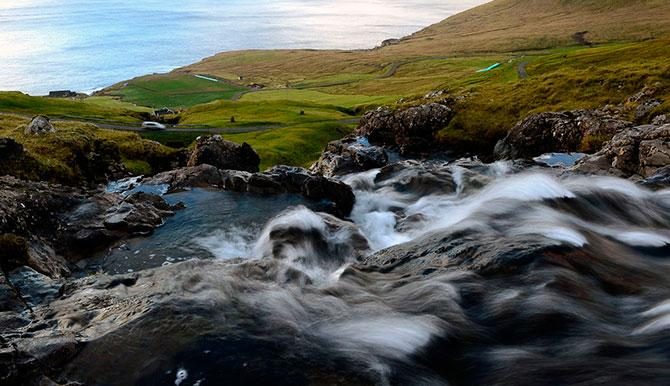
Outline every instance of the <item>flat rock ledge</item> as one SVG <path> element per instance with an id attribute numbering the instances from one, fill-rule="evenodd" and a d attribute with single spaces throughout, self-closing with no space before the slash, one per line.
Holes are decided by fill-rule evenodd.
<path id="1" fill-rule="evenodd" d="M 143 180 L 143 184 L 168 186 L 167 193 L 172 193 L 195 187 L 206 188 L 216 188 L 230 191 L 269 195 L 290 193 L 300 194 L 309 199 L 316 200 L 327 200 L 334 204 L 332 213 L 340 217 L 347 217 L 352 209 L 356 198 L 350 186 L 340 181 L 313 173 L 303 168 L 287 166 L 276 166 L 261 173 L 251 173 L 243 171 L 219 169 L 211 165 L 203 164 L 192 167 L 187 167 L 165 172 Z"/>
<path id="2" fill-rule="evenodd" d="M 52 278 L 69 276 L 71 264 L 124 238 L 150 234 L 156 228 L 163 224 L 165 218 L 172 215 L 175 208 L 166 203 L 161 197 L 140 192 L 127 196 L 107 192 L 86 190 L 50 183 L 26 181 L 7 176 L 0 178 L 0 261 L 4 270 L 10 270 L 16 267 L 26 266 Z"/>

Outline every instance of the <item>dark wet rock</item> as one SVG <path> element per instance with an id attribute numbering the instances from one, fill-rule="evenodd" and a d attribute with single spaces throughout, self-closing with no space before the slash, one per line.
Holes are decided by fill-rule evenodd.
<path id="1" fill-rule="evenodd" d="M 546 153 L 559 152 L 576 152 L 586 146 L 598 146 L 588 141 L 606 141 L 623 130 L 634 126 L 631 122 L 622 120 L 601 110 L 576 110 L 572 111 L 541 113 L 532 115 L 523 120 L 510 130 L 507 136 L 497 143 L 494 151 L 496 159 L 513 159 L 524 158 L 529 159 Z"/>
<path id="2" fill-rule="evenodd" d="M 218 187 L 222 185 L 222 172 L 214 166 L 207 164 L 181 168 L 161 173 L 143 180 L 144 183 L 156 185 L 167 185 L 170 193 L 192 187 Z M 249 175 L 245 172 L 240 172 L 240 175 Z"/>
<path id="3" fill-rule="evenodd" d="M 486 165 L 476 159 L 463 159 L 455 162 L 437 161 L 425 161 L 407 160 L 388 165 L 380 169 L 379 173 L 375 177 L 374 181 L 376 189 L 390 187 L 399 192 L 415 194 L 419 196 L 434 194 L 450 194 L 460 190 L 465 192 L 481 188 L 491 180 L 481 173 L 486 170 Z"/>
<path id="4" fill-rule="evenodd" d="M 436 103 L 427 104 L 394 111 L 386 107 L 382 107 L 366 113 L 361 119 L 360 125 L 356 130 L 356 134 L 368 138 L 371 144 L 390 147 L 397 147 L 402 155 L 419 155 L 429 153 L 435 146 L 435 134 L 447 126 L 453 116 L 453 110 L 445 105 Z"/>
<path id="5" fill-rule="evenodd" d="M 424 162 L 408 160 L 403 161 L 383 167 L 376 176 L 374 181 L 377 186 L 391 186 L 396 190 L 402 192 L 410 192 L 423 195 L 438 193 L 446 194 L 453 193 L 456 189 L 456 183 L 454 180 L 451 168 L 447 167 L 447 163 L 433 162 Z"/>
<path id="6" fill-rule="evenodd" d="M 244 264 L 236 268 L 225 264 L 209 261 L 191 261 L 182 264 L 139 273 L 134 282 L 112 286 L 107 285 L 113 278 L 103 274 L 69 283 L 63 297 L 49 305 L 35 310 L 34 327 L 22 329 L 20 336 L 4 336 L 12 342 L 0 356 L 0 364 L 12 369 L 2 384 L 30 383 L 43 377 L 86 384 L 173 384 L 179 368 L 186 367 L 190 384 L 202 378 L 213 384 L 265 384 L 284 385 L 307 384 L 309 379 L 330 384 L 374 384 L 365 373 L 365 367 L 350 360 L 330 354 L 310 341 L 295 341 L 290 345 L 284 345 L 293 332 L 282 327 L 271 334 L 282 343 L 268 341 L 246 333 L 248 329 L 265 329 L 271 326 L 262 318 L 263 312 L 253 312 L 244 317 L 235 311 L 237 301 L 227 297 L 221 290 L 234 294 L 238 289 L 219 287 L 216 283 L 249 270 L 249 274 L 267 269 L 263 264 Z M 253 289 L 253 282 L 242 280 L 235 287 Z M 292 352 L 288 357 L 279 353 L 287 349 Z M 135 345 L 141 345 L 142 350 L 130 350 Z M 198 296 L 213 291 L 214 296 Z"/>
<path id="7" fill-rule="evenodd" d="M 52 124 L 51 125 L 50 120 L 47 116 L 39 115 L 35 116 L 27 126 L 24 132 L 27 135 L 38 135 L 55 132 L 56 131 Z"/>
<path id="8" fill-rule="evenodd" d="M 166 218 L 174 214 L 175 208 L 167 204 L 161 197 L 141 192 L 137 192 L 125 197 L 119 194 L 107 193 L 99 193 L 86 200 L 69 212 L 65 213 L 62 217 L 65 224 L 62 228 L 62 233 L 67 243 L 68 248 L 67 255 L 72 259 L 78 256 L 85 257 L 88 253 L 102 249 L 111 243 L 127 237 L 142 236 L 150 234 L 163 223 Z"/>
<path id="9" fill-rule="evenodd" d="M 277 166 L 260 173 L 250 173 L 242 171 L 228 170 L 221 170 L 209 165 L 199 165 L 201 166 L 183 168 L 159 174 L 141 181 L 145 184 L 156 185 L 164 184 L 168 186 L 168 193 L 175 192 L 193 187 L 208 187 L 240 192 L 245 192 L 259 194 L 273 194 L 296 193 L 317 201 L 324 200 L 332 202 L 335 206 L 332 211 L 339 216 L 347 216 L 353 207 L 355 197 L 350 187 L 342 182 L 313 173 L 303 168 L 287 166 Z"/>
<path id="10" fill-rule="evenodd" d="M 504 270 L 508 272 L 525 266 L 540 256 L 543 251 L 555 246 L 551 240 L 543 239 L 533 236 L 516 237 L 507 239 L 495 234 L 486 234 L 470 229 L 451 233 L 439 232 L 422 237 L 416 240 L 381 251 L 366 258 L 356 266 L 357 269 L 402 275 L 416 276 L 432 268 L 434 272 L 442 272 L 462 270 L 483 274 L 495 273 Z"/>
<path id="11" fill-rule="evenodd" d="M 254 174 L 250 176 L 247 182 L 247 192 L 251 193 L 260 194 L 278 194 L 284 192 L 285 190 L 280 183 L 280 182 L 272 178 L 270 175 L 260 174 Z"/>
<path id="12" fill-rule="evenodd" d="M 670 164 L 670 125 L 657 126 L 653 125 L 645 125 L 632 128 L 619 133 L 603 146 L 602 150 L 595 154 L 586 157 L 579 161 L 573 170 L 583 173 L 598 174 L 606 174 L 628 178 L 637 176 L 644 178 L 652 176 L 660 169 Z"/>
<path id="13" fill-rule="evenodd" d="M 355 202 L 355 196 L 350 187 L 344 183 L 326 178 L 322 176 L 317 176 L 307 179 L 302 187 L 301 192 L 305 197 L 315 200 L 329 200 L 336 204 L 335 212 L 340 216 L 347 216 L 351 211 Z"/>
<path id="14" fill-rule="evenodd" d="M 269 221 L 259 241 L 259 252 L 263 257 L 284 260 L 290 260 L 304 267 L 328 271 L 333 271 L 339 268 L 342 264 L 359 259 L 371 252 L 367 239 L 354 224 L 325 213 L 314 213 L 301 206 L 285 211 Z M 315 279 L 309 276 L 309 268 L 307 273 L 300 275 L 299 279 L 311 282 Z"/>
<path id="15" fill-rule="evenodd" d="M 306 244 L 323 251 L 323 236 L 347 227 L 341 220 L 324 218 L 334 229 L 292 226 L 286 222 L 268 230 L 272 236 L 267 258 L 230 264 L 219 261 L 191 261 L 123 276 L 95 275 L 70 282 L 56 301 L 35 308 L 32 325 L 0 332 L 6 345 L 0 363 L 12 368 L 10 379 L 28 381 L 42 377 L 87 384 L 173 384 L 181 370 L 191 384 L 203 379 L 216 384 L 383 384 L 416 384 L 417 373 L 430 384 L 478 384 L 536 384 L 561 377 L 568 384 L 588 383 L 606 367 L 609 381 L 620 385 L 643 376 L 641 384 L 664 384 L 668 378 L 665 330 L 640 333 L 636 328 L 656 319 L 638 315 L 668 298 L 667 269 L 661 264 L 644 265 L 631 259 L 625 249 L 617 249 L 613 257 L 602 253 L 616 246 L 611 240 L 594 238 L 583 248 L 569 248 L 533 235 L 504 234 L 504 229 L 464 229 L 432 233 L 413 242 L 381 251 L 349 265 L 337 279 L 317 278 L 308 255 L 294 252 Z M 521 371 L 520 378 L 507 383 L 509 371 Z M 381 361 L 397 371 L 376 370 Z M 537 356 L 538 360 L 519 365 L 518 361 Z M 617 366 L 620 361 L 634 365 Z M 665 312 L 665 305 L 654 312 Z"/>
<path id="16" fill-rule="evenodd" d="M 351 173 L 364 171 L 385 166 L 388 162 L 389 157 L 387 153 L 383 148 L 376 146 L 371 146 L 365 139 L 358 137 L 347 137 L 340 140 L 330 142 L 325 149 L 318 161 L 311 166 L 310 171 L 321 174 L 327 177 L 339 176 Z"/>
<path id="17" fill-rule="evenodd" d="M 642 184 L 651 188 L 665 188 L 670 187 L 670 165 L 663 167 L 659 169 L 652 175 L 641 182 Z"/>
<path id="18" fill-rule="evenodd" d="M 251 172 L 259 172 L 260 159 L 257 153 L 247 143 L 239 144 L 225 140 L 219 135 L 212 136 L 203 136 L 198 138 L 195 143 L 195 147 L 188 161 L 187 166 L 197 166 L 203 164 L 208 164 L 224 170 L 237 170 Z"/>
<path id="19" fill-rule="evenodd" d="M 15 286 L 8 280 L 7 276 L 4 272 L 0 272 L 0 325 L 5 325 L 5 323 L 10 323 L 9 316 L 13 311 L 20 312 L 24 310 L 27 306 L 25 301 L 21 297 L 19 292 Z"/>
<path id="20" fill-rule="evenodd" d="M 92 184 L 105 183 L 110 180 L 127 176 L 128 174 L 122 161 L 120 149 L 116 143 L 109 141 L 96 139 L 81 149 L 74 152 L 74 156 L 76 160 L 76 172 L 84 181 Z"/>
<path id="21" fill-rule="evenodd" d="M 148 233 L 162 224 L 163 219 L 174 212 L 161 197 L 142 193 L 136 193 L 128 197 L 117 194 L 86 190 L 53 184 L 20 180 L 8 176 L 0 178 L 0 256 L 5 270 L 27 265 L 39 273 L 52 277 L 68 276 L 70 272 L 69 263 L 107 246 L 111 243 L 126 237 Z"/>
<path id="22" fill-rule="evenodd" d="M 156 228 L 162 224 L 164 218 L 172 214 L 172 209 L 161 197 L 141 192 L 137 192 L 127 197 L 122 203 L 107 210 L 103 220 L 104 227 L 110 230 L 127 232 L 132 236 L 145 235 L 150 233 Z"/>
<path id="23" fill-rule="evenodd" d="M 21 267 L 9 272 L 8 279 L 20 294 L 25 302 L 31 307 L 35 307 L 39 305 L 48 303 L 58 297 L 65 281 L 61 279 L 53 279 L 28 267 Z"/>
<path id="24" fill-rule="evenodd" d="M 59 276 L 69 272 L 60 259 L 55 259 L 51 253 L 52 249 L 44 245 L 44 241 L 51 242 L 61 224 L 55 213 L 66 212 L 75 206 L 79 200 L 83 199 L 81 192 L 63 186 L 34 182 L 28 182 L 9 177 L 0 177 L 0 242 L 3 244 L 0 249 L 4 262 L 9 265 L 9 269 L 23 265 L 29 265 L 40 272 L 53 276 Z M 32 247 L 38 244 L 42 247 Z M 34 249 L 36 253 L 30 253 Z"/>
<path id="25" fill-rule="evenodd" d="M 271 168 L 264 172 L 263 174 L 278 182 L 289 192 L 298 193 L 302 191 L 304 185 L 307 181 L 316 177 L 316 175 L 303 168 L 283 165 L 279 165 Z M 336 182 L 337 180 L 332 179 L 328 181 Z"/>

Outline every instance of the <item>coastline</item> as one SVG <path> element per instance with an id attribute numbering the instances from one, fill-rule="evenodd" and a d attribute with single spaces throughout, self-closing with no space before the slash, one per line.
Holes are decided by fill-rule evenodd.
<path id="1" fill-rule="evenodd" d="M 120 0 L 118 10 L 112 5 L 102 4 L 97 12 L 106 13 L 109 20 L 118 21 L 118 26 L 101 28 L 94 17 L 88 14 L 85 7 L 77 5 L 49 6 L 47 10 L 56 15 L 64 9 L 62 18 L 68 18 L 68 8 L 76 9 L 77 23 L 59 19 L 60 30 L 69 36 L 68 41 L 53 41 L 40 37 L 40 44 L 50 49 L 35 49 L 35 45 L 28 46 L 29 38 L 5 43 L 11 47 L 9 54 L 0 60 L 0 66 L 11 69 L 0 81 L 0 89 L 25 92 L 30 95 L 43 95 L 52 90 L 68 89 L 90 93 L 127 79 L 154 73 L 167 73 L 217 54 L 251 49 L 266 50 L 287 49 L 326 50 L 330 49 L 363 50 L 371 48 L 385 39 L 410 34 L 465 7 L 460 5 L 452 9 L 440 2 L 425 0 L 418 2 L 419 7 L 400 18 L 388 12 L 376 8 L 332 10 L 334 19 L 319 11 L 319 1 L 288 15 L 272 1 L 264 5 L 217 4 L 208 14 L 202 6 L 193 15 L 179 7 L 167 12 L 171 0 L 153 16 L 136 9 L 136 5 L 126 0 Z M 21 7 L 12 12 L 0 8 L 0 17 L 19 20 L 23 17 L 41 18 L 46 29 L 50 20 L 31 10 L 20 13 Z M 20 36 L 21 26 L 17 21 L 0 26 L 0 44 L 4 28 L 13 33 L 3 36 Z M 410 8 L 406 1 L 397 0 L 389 3 L 388 8 Z M 224 12 L 228 7 L 236 7 L 236 13 Z M 42 30 L 38 28 L 30 34 L 39 37 Z M 183 23 L 178 30 L 171 27 L 175 22 Z M 85 28 L 90 30 L 90 36 L 79 32 Z M 197 0 L 192 6 L 206 4 L 201 0 Z M 30 63 L 41 63 L 40 70 Z M 434 5 L 438 12 L 428 12 Z M 31 73 L 35 75 L 31 79 L 24 76 Z M 142 31 L 137 30 L 138 25 L 144 25 Z M 344 1 L 348 7 L 354 3 Z M 303 24 L 312 26 L 299 27 Z"/>

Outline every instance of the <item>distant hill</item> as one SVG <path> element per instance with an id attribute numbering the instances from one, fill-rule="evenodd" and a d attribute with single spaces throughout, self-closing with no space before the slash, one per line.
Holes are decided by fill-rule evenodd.
<path id="1" fill-rule="evenodd" d="M 453 16 L 414 34 L 395 46 L 389 47 L 389 51 L 408 54 L 420 52 L 424 54 L 436 54 L 510 51 L 547 48 L 574 43 L 573 33 L 588 31 L 586 38 L 594 42 L 643 40 L 670 35 L 670 1 L 666 0 L 496 0 Z"/>
<path id="2" fill-rule="evenodd" d="M 347 51 L 327 50 L 279 50 L 224 52 L 177 71 L 185 72 L 206 73 L 233 80 L 242 74 L 247 79 L 276 86 L 301 79 L 317 77 L 346 72 L 373 73 L 393 63 L 409 58 L 436 56 L 461 56 L 552 48 L 578 44 L 573 37 L 574 33 L 589 31 L 583 38 L 596 43 L 616 41 L 637 41 L 670 36 L 670 0 L 495 0 L 491 2 L 453 16 L 402 39 L 396 44 L 373 50 Z"/>

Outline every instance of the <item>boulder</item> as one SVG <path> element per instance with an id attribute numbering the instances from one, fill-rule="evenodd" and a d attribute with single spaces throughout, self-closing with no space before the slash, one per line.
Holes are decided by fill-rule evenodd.
<path id="1" fill-rule="evenodd" d="M 595 154 L 585 157 L 576 164 L 573 170 L 584 173 L 597 174 L 606 174 L 624 177 L 638 177 L 645 178 L 650 177 L 666 166 L 670 165 L 670 125 L 657 126 L 653 125 L 644 125 L 628 129 L 618 134 L 605 144 L 601 150 Z"/>
<path id="2" fill-rule="evenodd" d="M 496 144 L 494 154 L 497 159 L 517 159 L 522 158 L 529 159 L 549 152 L 575 152 L 594 145 L 585 142 L 593 140 L 606 140 L 623 130 L 633 126 L 632 122 L 625 121 L 599 110 L 575 110 L 562 112 L 551 112 L 534 114 L 521 121 L 508 132 L 507 136 Z"/>
<path id="3" fill-rule="evenodd" d="M 339 176 L 356 172 L 360 172 L 385 166 L 388 162 L 389 157 L 387 153 L 383 148 L 376 146 L 371 146 L 366 139 L 359 137 L 347 137 L 340 140 L 333 141 L 328 144 L 318 161 L 311 166 L 310 170 L 328 177 Z"/>
<path id="4" fill-rule="evenodd" d="M 652 120 L 651 124 L 661 126 L 661 125 L 670 124 L 670 114 L 662 114 L 657 116 Z"/>
<path id="5" fill-rule="evenodd" d="M 670 186 L 670 165 L 664 167 L 657 170 L 654 174 L 647 178 L 642 181 L 641 184 L 654 189 L 666 188 Z"/>
<path id="6" fill-rule="evenodd" d="M 24 132 L 27 135 L 39 135 L 48 133 L 55 132 L 54 126 L 50 123 L 50 119 L 47 117 L 42 115 L 38 115 L 33 117 L 31 121 L 26 128 Z"/>
<path id="7" fill-rule="evenodd" d="M 213 136 L 204 136 L 197 138 L 194 149 L 187 163 L 187 166 L 195 166 L 203 164 L 208 164 L 216 167 L 219 169 L 234 170 L 238 170 L 250 172 L 259 172 L 260 159 L 258 155 L 248 143 L 239 144 L 225 140 L 219 135 Z"/>
<path id="8" fill-rule="evenodd" d="M 385 107 L 381 107 L 377 109 L 366 113 L 361 119 L 360 124 L 356 131 L 357 135 L 367 137 L 372 144 L 399 148 L 401 154 L 406 155 L 424 154 L 430 151 L 434 146 L 436 133 L 447 126 L 453 116 L 453 110 L 445 105 L 437 103 L 430 103 L 395 111 Z"/>

